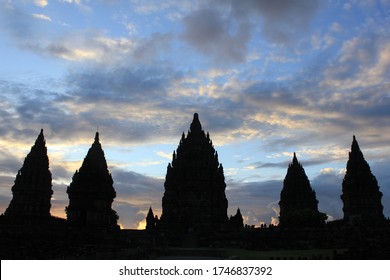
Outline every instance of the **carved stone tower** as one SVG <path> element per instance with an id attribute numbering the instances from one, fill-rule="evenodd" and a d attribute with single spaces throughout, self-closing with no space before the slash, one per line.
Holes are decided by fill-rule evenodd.
<path id="1" fill-rule="evenodd" d="M 283 183 L 283 188 L 281 192 L 279 205 L 280 207 L 280 217 L 279 215 L 280 226 L 285 227 L 310 227 L 323 225 L 327 217 L 325 214 L 318 211 L 318 201 L 314 190 L 313 190 L 302 166 L 298 161 L 294 152 L 293 160 L 291 164 L 289 165 L 286 176 Z"/>
<path id="2" fill-rule="evenodd" d="M 375 177 L 371 172 L 369 165 L 364 158 L 363 154 L 360 149 L 355 136 L 353 136 L 353 140 L 346 168 L 347 168 L 345 176 L 342 185 L 342 193 L 341 198 L 343 202 L 344 221 L 351 223 L 360 222 L 369 223 L 373 223 L 384 220 L 383 209 L 381 202 L 382 194 L 379 190 L 379 186 Z"/>
<path id="3" fill-rule="evenodd" d="M 206 232 L 214 231 L 226 226 L 228 220 L 227 215 L 227 210 L 228 204 L 225 193 L 226 184 L 225 184 L 222 164 L 219 164 L 218 155 L 213 146 L 208 133 L 206 135 L 203 130 L 197 113 L 195 113 L 186 138 L 183 132 L 178 148 L 173 153 L 172 163 L 168 165 L 165 184 L 165 191 L 162 202 L 163 210 L 160 223 L 162 229 L 177 233 L 198 232 Z"/>
<path id="4" fill-rule="evenodd" d="M 5 212 L 5 216 L 14 219 L 29 221 L 35 222 L 33 221 L 50 218 L 50 211 L 51 205 L 50 201 L 53 193 L 52 188 L 52 177 L 49 168 L 49 161 L 43 133 L 42 129 L 39 135 L 31 149 L 30 153 L 26 157 L 23 165 L 16 177 L 14 186 L 12 188 L 13 198 Z"/>
<path id="5" fill-rule="evenodd" d="M 103 150 L 99 140 L 99 134 L 97 131 L 95 140 L 88 152 L 79 171 L 74 174 L 73 179 L 67 190 L 69 198 L 69 206 L 66 207 L 67 218 L 69 223 L 82 226 L 113 227 L 117 227 L 117 223 L 118 217 L 116 212 L 112 208 L 112 204 L 116 194 L 114 189 L 112 176 L 109 172 Z"/>

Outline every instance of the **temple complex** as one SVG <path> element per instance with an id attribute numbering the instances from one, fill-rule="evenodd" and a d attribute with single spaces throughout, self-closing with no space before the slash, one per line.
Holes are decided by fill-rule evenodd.
<path id="1" fill-rule="evenodd" d="M 383 208 L 381 202 L 382 194 L 379 190 L 379 186 L 375 177 L 371 172 L 369 165 L 364 158 L 363 154 L 360 149 L 355 136 L 353 136 L 353 140 L 349 154 L 349 159 L 347 163 L 345 176 L 342 185 L 342 193 L 341 198 L 343 202 L 344 221 L 351 224 L 358 223 L 372 223 L 384 221 Z"/>
<path id="2" fill-rule="evenodd" d="M 279 221 L 281 227 L 310 227 L 324 225 L 327 215 L 318 211 L 318 201 L 314 190 L 313 190 L 302 166 L 298 161 L 295 152 L 294 154 L 292 162 L 289 166 L 283 184 L 283 188 L 280 195 L 280 200 L 279 204 L 280 208 Z"/>
<path id="3" fill-rule="evenodd" d="M 67 219 L 51 216 L 52 176 L 50 171 L 46 145 L 42 129 L 17 175 L 12 189 L 13 197 L 5 213 L 0 216 L 0 259 L 156 259 L 185 258 L 236 259 L 259 258 L 278 259 L 282 258 L 299 259 L 309 258 L 314 259 L 390 259 L 390 220 L 384 217 L 381 200 L 382 196 L 377 182 L 364 158 L 354 135 L 344 180 L 342 184 L 343 219 L 326 221 L 327 215 L 318 210 L 318 200 L 302 165 L 295 154 L 287 170 L 280 196 L 279 225 L 263 224 L 251 225 L 243 224 L 246 220 L 239 207 L 234 215 L 227 216 L 228 201 L 225 192 L 226 186 L 223 168 L 209 135 L 203 131 L 199 116 L 195 113 L 187 135 L 183 133 L 177 149 L 173 153 L 172 162 L 168 164 L 162 201 L 162 214 L 160 218 L 154 214 L 151 205 L 147 213 L 145 230 L 131 229 L 118 229 L 118 214 L 111 208 L 116 194 L 99 137 L 98 132 L 79 170 L 75 173 L 67 191 L 69 203 L 65 210 Z"/>
<path id="4" fill-rule="evenodd" d="M 227 214 L 228 202 L 225 193 L 226 186 L 222 164 L 219 164 L 218 155 L 213 146 L 209 133 L 206 134 L 203 130 L 197 113 L 195 113 L 189 130 L 187 136 L 183 134 L 177 150 L 173 152 L 172 163 L 168 164 L 165 185 L 164 183 L 165 191 L 162 201 L 162 206 L 163 210 L 160 221 L 161 229 L 179 234 L 180 233 L 199 232 L 213 232 L 218 230 L 227 226 L 228 219 Z"/>
<path id="5" fill-rule="evenodd" d="M 29 222 L 34 222 L 50 218 L 51 198 L 53 193 L 52 188 L 52 176 L 49 167 L 49 161 L 43 131 L 42 129 L 39 135 L 31 149 L 30 153 L 26 156 L 22 168 L 19 170 L 12 188 L 13 198 L 5 212 L 5 216 L 14 220 Z"/>
<path id="6" fill-rule="evenodd" d="M 116 194 L 113 185 L 113 179 L 108 169 L 103 149 L 99 141 L 99 133 L 96 131 L 95 139 L 84 160 L 80 169 L 74 175 L 71 183 L 67 190 L 69 198 L 69 204 L 66 208 L 67 219 L 70 224 L 82 226 L 93 226 L 111 228 L 117 227 L 118 214 L 112 208 L 112 204 Z"/>

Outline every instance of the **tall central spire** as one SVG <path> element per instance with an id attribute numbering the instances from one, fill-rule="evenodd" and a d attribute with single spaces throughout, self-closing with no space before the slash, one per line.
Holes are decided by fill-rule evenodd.
<path id="1" fill-rule="evenodd" d="M 178 147 L 173 153 L 172 161 L 168 166 L 165 184 L 165 191 L 163 199 L 163 211 L 160 222 L 162 228 L 177 233 L 184 233 L 190 231 L 200 232 L 217 230 L 227 223 L 227 201 L 225 193 L 226 185 L 224 179 L 223 168 L 218 159 L 218 155 L 213 146 L 208 133 L 206 135 L 202 129 L 198 114 L 195 114 L 186 138 L 184 132 Z"/>

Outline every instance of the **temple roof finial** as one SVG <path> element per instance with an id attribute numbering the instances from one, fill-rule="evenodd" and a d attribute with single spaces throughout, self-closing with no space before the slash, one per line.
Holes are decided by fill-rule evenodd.
<path id="1" fill-rule="evenodd" d="M 99 142 L 99 132 L 97 131 L 95 135 L 95 142 Z"/>
<path id="2" fill-rule="evenodd" d="M 296 154 L 294 151 L 293 158 L 292 164 L 294 164 L 292 165 L 298 164 L 298 160 L 297 159 Z"/>
<path id="3" fill-rule="evenodd" d="M 46 144 L 45 143 L 43 132 L 43 129 L 41 129 L 40 133 L 37 138 L 35 143 L 37 144 L 40 143 Z"/>
<path id="4" fill-rule="evenodd" d="M 194 116 L 193 120 L 190 126 L 190 127 L 191 132 L 200 131 L 198 132 L 202 131 L 202 127 L 200 122 L 199 119 L 198 113 L 195 113 Z"/>
<path id="5" fill-rule="evenodd" d="M 360 150 L 360 148 L 356 139 L 355 135 L 353 135 L 353 139 L 351 147 L 351 151 L 352 153 L 357 152 L 361 151 Z"/>

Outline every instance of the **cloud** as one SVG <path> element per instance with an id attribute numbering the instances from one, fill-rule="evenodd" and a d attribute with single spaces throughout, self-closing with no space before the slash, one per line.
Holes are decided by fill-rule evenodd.
<path id="1" fill-rule="evenodd" d="M 113 208 L 117 211 L 120 218 L 119 221 L 125 228 L 137 228 L 139 223 L 145 220 L 147 212 L 151 205 L 153 208 L 154 214 L 161 216 L 161 200 L 163 195 L 164 187 L 163 188 L 164 181 L 162 180 L 140 174 L 135 172 L 122 170 L 117 168 L 112 168 L 111 170 L 114 181 L 114 186 L 117 193 L 117 197 L 114 201 Z"/>
<path id="2" fill-rule="evenodd" d="M 285 45 L 298 41 L 299 38 L 304 36 L 310 25 L 312 19 L 319 7 L 319 1 L 291 1 L 280 0 L 276 1 L 212 1 L 201 4 L 199 9 L 189 12 L 182 20 L 184 27 L 184 31 L 182 37 L 186 42 L 205 55 L 213 58 L 216 63 L 228 65 L 231 63 L 238 63 L 246 61 L 248 55 L 248 45 L 253 37 L 261 35 L 267 38 L 270 42 Z"/>
<path id="3" fill-rule="evenodd" d="M 37 14 L 36 13 L 32 14 L 33 17 L 38 19 L 47 21 L 51 21 L 51 18 L 49 16 L 42 14 Z"/>
<path id="4" fill-rule="evenodd" d="M 5 3 L 0 12 L 0 18 L 1 22 L 0 26 L 0 30 L 12 37 L 12 38 L 18 42 L 24 42 L 38 35 L 39 33 L 36 29 L 37 24 L 36 24 L 34 19 L 28 14 L 19 8 L 16 8 L 9 3 Z"/>
<path id="5" fill-rule="evenodd" d="M 47 6 L 48 4 L 48 0 L 34 0 L 34 4 L 38 6 L 43 8 Z"/>
<path id="6" fill-rule="evenodd" d="M 269 1 L 263 0 L 259 1 L 254 0 L 250 1 L 239 1 L 241 2 L 232 1 L 233 12 L 236 16 L 243 17 L 254 14 L 260 17 L 262 21 L 261 29 L 261 33 L 273 42 L 283 44 L 290 43 L 303 35 L 304 31 L 308 30 L 310 23 L 320 6 L 320 2 L 307 0 L 303 1 L 291 1 L 285 0 Z"/>
<path id="7" fill-rule="evenodd" d="M 229 211 L 230 215 L 235 213 L 238 206 L 243 214 L 247 217 L 247 223 L 251 225 L 259 226 L 262 221 L 268 224 L 272 222 L 272 217 L 277 218 L 278 204 L 280 197 L 280 192 L 283 186 L 282 181 L 276 180 L 272 180 L 260 182 L 252 182 L 248 183 L 244 182 L 230 180 L 226 182 L 227 184 L 226 194 L 229 204 Z"/>
<path id="8" fill-rule="evenodd" d="M 244 61 L 247 47 L 246 48 L 247 43 L 250 38 L 250 28 L 248 23 L 238 23 L 236 27 L 236 32 L 232 34 L 229 21 L 215 10 L 211 9 L 203 9 L 195 12 L 185 17 L 183 21 L 185 27 L 185 31 L 183 34 L 183 39 L 187 41 L 202 53 L 215 56 L 218 61 L 236 62 L 240 62 Z"/>

